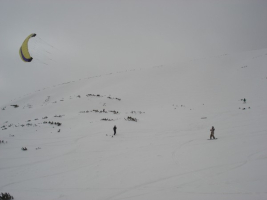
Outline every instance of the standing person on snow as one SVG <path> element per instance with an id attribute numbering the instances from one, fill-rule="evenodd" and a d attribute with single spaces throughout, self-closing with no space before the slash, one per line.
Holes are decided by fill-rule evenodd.
<path id="1" fill-rule="evenodd" d="M 117 130 L 116 124 L 113 128 L 114 132 L 114 137 L 116 134 L 116 128 Z"/>
<path id="2" fill-rule="evenodd" d="M 214 137 L 214 133 L 215 129 L 213 125 L 212 128 L 211 127 L 210 132 L 211 130 L 210 139 L 214 138 L 212 139 L 217 139 Z"/>

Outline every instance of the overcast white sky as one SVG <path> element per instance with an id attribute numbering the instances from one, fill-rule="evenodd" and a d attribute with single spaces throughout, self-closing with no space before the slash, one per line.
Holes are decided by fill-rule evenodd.
<path id="1" fill-rule="evenodd" d="M 261 0 L 120 0 L 11 0 L 0 0 L 0 79 L 1 105 L 10 99 L 55 84 L 86 77 L 129 69 L 136 69 L 166 64 L 174 64 L 192 58 L 199 58 L 222 54 L 259 49 L 267 47 L 267 0 Z M 35 48 L 41 47 L 50 52 L 47 57 L 41 57 L 42 51 L 34 49 L 29 49 L 32 55 L 37 54 L 32 63 L 25 63 L 20 60 L 18 51 L 24 39 L 31 33 L 36 33 L 39 38 L 34 38 L 30 41 Z M 41 60 L 37 61 L 38 55 Z M 42 61 L 49 64 L 44 65 Z"/>

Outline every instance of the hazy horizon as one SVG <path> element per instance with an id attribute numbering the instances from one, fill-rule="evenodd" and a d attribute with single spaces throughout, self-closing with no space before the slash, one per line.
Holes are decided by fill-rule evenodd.
<path id="1" fill-rule="evenodd" d="M 0 54 L 1 63 L 0 68 L 0 84 L 1 100 L 0 105 L 11 99 L 44 87 L 64 82 L 97 75 L 124 70 L 174 64 L 191 59 L 210 57 L 223 54 L 267 48 L 267 28 L 266 24 L 267 18 L 267 2 L 262 0 L 252 1 L 234 1 L 230 0 L 224 1 L 205 0 L 197 1 L 162 1 L 156 0 L 134 1 L 31 1 L 1 1 L 0 13 L 1 23 L 0 35 L 1 39 Z M 41 63 L 34 57 L 33 63 L 25 63 L 20 60 L 18 51 L 24 39 L 31 33 L 35 33 L 46 43 L 54 47 L 47 46 L 51 54 L 47 58 L 54 60 L 47 65 Z M 42 61 L 47 61 L 45 56 Z"/>

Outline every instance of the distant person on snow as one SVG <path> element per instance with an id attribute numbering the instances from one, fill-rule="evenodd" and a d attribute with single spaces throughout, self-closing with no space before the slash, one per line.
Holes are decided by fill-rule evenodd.
<path id="1" fill-rule="evenodd" d="M 214 137 L 214 133 L 215 129 L 213 125 L 212 128 L 211 127 L 210 132 L 211 130 L 210 139 L 214 138 L 212 139 L 217 139 Z"/>
<path id="2" fill-rule="evenodd" d="M 114 137 L 116 135 L 116 131 L 117 129 L 116 124 L 113 128 L 114 132 Z"/>
<path id="3" fill-rule="evenodd" d="M 246 99 L 244 98 L 243 102 L 244 100 L 244 103 L 246 103 Z"/>

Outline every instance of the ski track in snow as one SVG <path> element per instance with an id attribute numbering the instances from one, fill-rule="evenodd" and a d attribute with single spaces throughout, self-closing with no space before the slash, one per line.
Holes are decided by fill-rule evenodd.
<path id="1" fill-rule="evenodd" d="M 152 181 L 138 185 L 135 186 L 124 190 L 116 194 L 115 195 L 108 198 L 106 200 L 118 199 L 117 197 L 121 196 L 121 195 L 131 191 L 133 190 L 137 190 L 140 188 L 154 184 L 159 182 L 164 181 L 171 179 L 178 178 L 176 177 L 182 176 L 188 174 L 193 174 L 199 172 L 205 171 L 211 169 L 219 167 L 225 166 L 227 165 L 222 165 L 218 166 L 215 166 L 202 169 L 197 170 L 195 171 L 191 171 L 186 173 L 174 175 L 167 177 L 163 177 L 163 178 Z M 244 162 L 240 163 L 238 163 L 236 167 L 235 165 L 234 167 L 229 169 L 224 172 L 216 174 L 213 176 L 222 174 L 231 170 L 237 169 L 237 168 L 241 167 L 247 163 L 247 161 Z M 185 183 L 182 184 L 177 186 L 177 188 L 181 188 L 186 185 L 190 184 L 205 178 L 206 177 L 199 179 Z M 239 193 L 230 193 L 233 194 L 241 194 Z M 161 189 L 157 187 L 156 190 Z M 207 193 L 209 194 L 213 194 L 212 191 L 211 193 Z M 249 193 L 242 193 L 245 194 L 251 194 Z M 162 189 L 166 189 L 167 188 L 162 188 Z"/>

